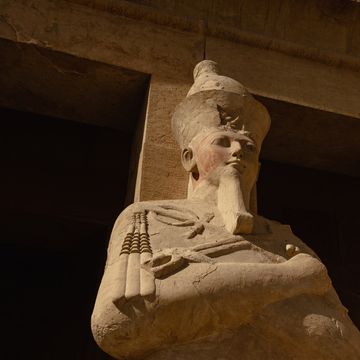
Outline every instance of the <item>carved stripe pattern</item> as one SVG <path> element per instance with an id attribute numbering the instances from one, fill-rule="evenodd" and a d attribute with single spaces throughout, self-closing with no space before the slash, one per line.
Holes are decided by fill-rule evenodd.
<path id="1" fill-rule="evenodd" d="M 113 299 L 114 304 L 119 304 L 126 299 L 130 299 L 139 296 L 149 296 L 155 293 L 155 282 L 153 275 L 140 266 L 145 262 L 151 260 L 152 256 L 152 251 L 150 243 L 150 238 L 147 229 L 148 225 L 146 211 L 134 213 L 123 242 L 120 253 L 120 257 L 118 263 L 118 271 L 115 283 L 117 286 Z"/>

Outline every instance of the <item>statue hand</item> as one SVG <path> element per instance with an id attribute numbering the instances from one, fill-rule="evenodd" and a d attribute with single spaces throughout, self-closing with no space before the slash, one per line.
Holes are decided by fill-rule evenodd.
<path id="1" fill-rule="evenodd" d="M 328 291 L 331 287 L 331 281 L 327 273 L 327 270 L 324 264 L 322 264 L 319 260 L 312 256 L 304 253 L 300 253 L 291 258 L 291 259 L 284 263 L 292 269 L 288 272 L 293 275 L 294 279 L 293 280 L 297 287 L 297 290 L 301 293 L 311 293 L 319 295 L 323 294 Z"/>
<path id="2" fill-rule="evenodd" d="M 192 262 L 205 263 L 213 262 L 210 258 L 198 252 L 187 249 L 177 248 L 169 248 L 167 249 L 163 249 L 158 253 L 153 256 L 151 260 L 148 261 L 142 265 L 145 269 L 153 273 L 156 278 L 163 278 L 168 276 L 187 266 L 187 264 Z"/>

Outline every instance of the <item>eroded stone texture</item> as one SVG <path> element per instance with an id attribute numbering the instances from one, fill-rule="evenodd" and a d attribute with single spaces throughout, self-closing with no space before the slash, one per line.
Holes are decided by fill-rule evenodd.
<path id="1" fill-rule="evenodd" d="M 352 323 L 332 286 L 325 267 L 313 251 L 292 233 L 290 227 L 264 218 L 257 214 L 255 188 L 259 167 L 258 160 L 262 141 L 270 126 L 270 119 L 265 108 L 250 95 L 242 85 L 231 79 L 218 75 L 216 63 L 205 61 L 197 65 L 194 74 L 195 82 L 188 95 L 175 110 L 172 125 L 174 134 L 182 150 L 182 164 L 189 173 L 189 189 L 187 199 L 138 202 L 125 209 L 116 222 L 109 245 L 107 264 L 92 317 L 93 334 L 101 348 L 116 358 L 171 359 L 358 359 L 360 355 L 360 333 Z"/>

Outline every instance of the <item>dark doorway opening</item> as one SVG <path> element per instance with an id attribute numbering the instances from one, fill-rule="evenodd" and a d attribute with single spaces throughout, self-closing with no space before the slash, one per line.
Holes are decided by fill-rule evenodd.
<path id="1" fill-rule="evenodd" d="M 128 182 L 129 174 L 134 173 L 139 149 L 132 145 L 137 126 L 141 137 L 141 114 L 150 75 L 28 44 L 15 43 L 1 39 L 0 51 L 3 56 L 0 68 L 0 99 L 1 195 L 0 208 L 3 231 L 0 242 L 0 256 L 2 280 L 1 315 L 3 323 L 3 345 L 0 351 L 0 358 L 6 360 L 29 358 L 38 360 L 75 359 L 110 359 L 96 345 L 90 331 L 90 317 L 106 259 L 106 250 L 110 232 L 116 217 L 124 207 L 125 195 L 130 199 L 133 191 L 132 181 Z"/>
<path id="2" fill-rule="evenodd" d="M 27 358 L 40 360 L 73 359 L 111 359 L 97 347 L 92 337 L 90 327 L 90 317 L 105 263 L 107 245 L 111 229 L 116 217 L 122 210 L 127 188 L 131 150 L 134 127 L 131 131 L 117 130 L 1 108 L 0 112 L 1 124 L 1 142 L 2 194 L 0 203 L 2 222 L 2 233 L 0 245 L 2 284 L 1 307 L 0 314 L 3 326 L 3 343 L 0 358 L 6 360 Z"/>
<path id="3" fill-rule="evenodd" d="M 290 225 L 294 233 L 316 252 L 326 266 L 335 287 L 344 305 L 348 308 L 350 316 L 355 324 L 360 328 L 360 281 L 360 267 L 358 257 L 360 250 L 358 227 L 360 215 L 359 207 L 360 199 L 360 183 L 359 178 L 264 160 L 263 159 L 258 184 L 258 195 L 259 213 L 268 218 Z"/>

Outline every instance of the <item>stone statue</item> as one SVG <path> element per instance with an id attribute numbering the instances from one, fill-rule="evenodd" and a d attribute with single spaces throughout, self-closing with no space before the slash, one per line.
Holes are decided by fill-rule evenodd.
<path id="1" fill-rule="evenodd" d="M 260 359 L 360 359 L 360 333 L 352 323 L 331 284 L 326 269 L 314 252 L 293 234 L 289 226 L 257 216 L 255 187 L 259 169 L 259 156 L 261 144 L 270 126 L 270 119 L 266 109 L 248 93 L 242 85 L 233 79 L 219 75 L 216 62 L 206 60 L 199 63 L 194 70 L 194 84 L 183 102 L 178 105 L 172 119 L 173 132 L 182 150 L 181 157 L 183 166 L 189 174 L 188 199 L 140 202 L 133 204 L 124 210 L 115 223 L 108 250 L 108 259 L 92 317 L 92 331 L 97 342 L 103 350 L 118 359 L 227 359 L 231 360 Z"/>

